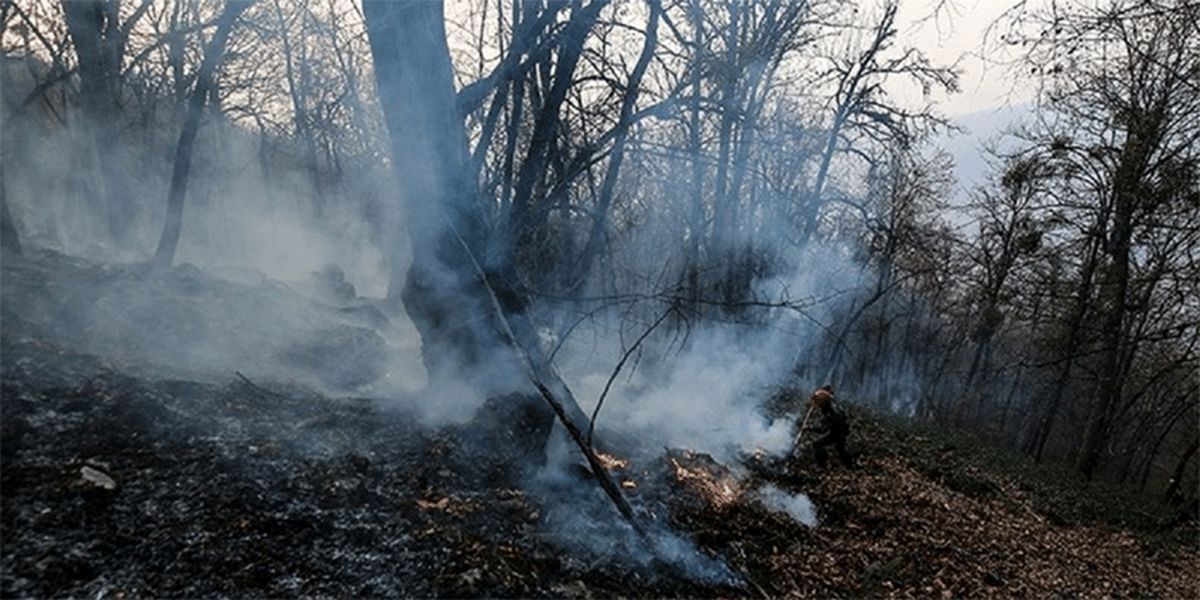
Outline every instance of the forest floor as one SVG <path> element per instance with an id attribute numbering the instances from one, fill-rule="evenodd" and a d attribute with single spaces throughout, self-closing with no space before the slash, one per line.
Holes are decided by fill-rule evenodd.
<path id="1" fill-rule="evenodd" d="M 1107 596 L 1200 597 L 1200 543 L 1195 518 L 1182 523 L 1166 508 L 1118 489 L 1084 483 L 944 431 L 919 428 L 855 410 L 851 442 L 858 468 L 817 471 L 806 454 L 784 459 L 747 456 L 729 466 L 682 449 L 639 455 L 613 467 L 634 504 L 677 543 L 651 559 L 600 500 L 598 513 L 582 510 L 596 499 L 569 495 L 597 487 L 582 474 L 547 482 L 514 467 L 509 445 L 477 442 L 512 434 L 482 416 L 459 425 L 424 426 L 410 408 L 384 400 L 325 395 L 294 384 L 250 380 L 232 373 L 223 381 L 155 374 L 79 350 L 41 329 L 17 296 L 6 295 L 0 350 L 0 426 L 0 596 L 248 596 L 815 596 Z M 766 490 L 808 496 L 817 520 L 809 525 L 762 499 Z M 27 274 L 4 265 L 4 285 Z M 589 516 L 582 520 L 568 517 L 577 507 Z"/>

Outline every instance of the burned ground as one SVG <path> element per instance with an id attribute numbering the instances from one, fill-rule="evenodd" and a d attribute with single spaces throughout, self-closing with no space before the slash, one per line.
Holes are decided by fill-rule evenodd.
<path id="1" fill-rule="evenodd" d="M 630 574 L 618 564 L 586 564 L 555 544 L 541 522 L 540 509 L 514 481 L 508 454 L 479 455 L 469 437 L 478 430 L 467 426 L 423 429 L 411 414 L 367 400 L 284 395 L 235 377 L 225 386 L 176 381 L 146 381 L 109 372 L 93 359 L 26 342 L 4 348 L 3 595 L 7 596 L 110 595 L 124 592 L 167 596 L 336 594 L 404 596 L 461 595 L 515 596 L 572 594 L 575 589 L 656 595 L 709 590 L 646 571 Z M 117 486 L 111 491 L 81 475 L 85 467 L 110 476 Z"/>
<path id="2" fill-rule="evenodd" d="M 1016 595 L 1196 597 L 1200 592 L 1195 522 L 1181 524 L 1153 505 L 1118 510 L 1123 520 L 1081 501 L 1067 508 L 1054 499 L 1073 490 L 1090 497 L 1109 493 L 1068 481 L 1044 485 L 1029 472 L 987 461 L 969 444 L 856 411 L 850 446 L 859 453 L 858 469 L 816 472 L 804 454 L 790 460 L 750 455 L 728 466 L 687 449 L 647 450 L 625 461 L 611 456 L 614 475 L 657 532 L 670 531 L 678 543 L 675 559 L 691 552 L 716 569 L 670 568 L 646 555 L 612 511 L 587 516 L 608 522 L 574 537 L 563 535 L 561 520 L 584 509 L 552 498 L 527 449 L 507 442 L 512 432 L 500 415 L 517 400 L 498 398 L 463 425 L 423 426 L 410 406 L 394 399 L 338 397 L 281 381 L 251 379 L 231 372 L 219 381 L 160 376 L 74 349 L 38 328 L 33 309 L 7 304 L 1 359 L 3 408 L 0 478 L 3 572 L 0 593 L 6 596 L 297 596 L 855 596 Z M 764 506 L 756 492 L 767 484 L 812 498 L 819 520 L 812 528 Z M 570 470 L 553 484 L 585 495 L 596 487 L 586 475 Z M 16 314 L 25 326 L 7 327 Z M 6 287 L 15 272 L 5 265 Z"/>

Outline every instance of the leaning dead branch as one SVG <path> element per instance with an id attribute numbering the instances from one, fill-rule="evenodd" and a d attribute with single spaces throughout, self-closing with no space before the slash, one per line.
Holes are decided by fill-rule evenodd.
<path id="1" fill-rule="evenodd" d="M 543 355 L 537 343 L 535 331 L 527 316 L 516 313 L 511 319 L 503 310 L 493 283 L 478 261 L 474 253 L 448 216 L 443 214 L 450 232 L 455 238 L 468 258 L 476 274 L 487 293 L 491 309 L 503 336 L 517 354 L 525 368 L 527 377 L 554 412 L 587 461 L 596 480 L 622 516 L 653 551 L 648 534 L 617 484 L 609 475 L 603 464 L 584 435 L 583 430 L 570 413 L 584 415 L 570 389 Z"/>

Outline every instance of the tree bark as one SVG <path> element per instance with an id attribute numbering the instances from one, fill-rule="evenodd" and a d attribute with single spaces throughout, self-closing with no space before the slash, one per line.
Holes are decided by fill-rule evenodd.
<path id="1" fill-rule="evenodd" d="M 473 275 L 468 255 L 453 236 L 461 235 L 468 250 L 480 255 L 487 245 L 475 197 L 476 183 L 472 177 L 466 131 L 456 108 L 452 66 L 446 38 L 442 3 L 425 0 L 379 1 L 367 0 L 363 7 L 379 96 L 390 137 L 392 165 L 401 187 L 401 197 L 412 260 L 406 274 L 400 261 L 400 237 L 394 237 L 389 298 L 400 301 L 422 337 L 422 356 L 432 385 L 454 381 L 466 375 L 487 376 L 478 369 L 492 358 L 506 357 L 497 324 L 490 319 L 485 290 Z M 506 310 L 520 310 L 519 299 L 505 298 Z"/>
<path id="2" fill-rule="evenodd" d="M 582 428 L 588 421 L 555 372 L 549 360 L 541 351 L 535 327 L 526 312 L 526 300 L 512 287 L 511 265 L 483 263 L 484 251 L 503 257 L 511 255 L 505 248 L 495 248 L 485 235 L 464 125 L 456 107 L 452 70 L 441 3 L 424 0 L 366 0 L 363 6 L 379 95 L 390 136 L 393 167 L 400 182 L 412 259 L 400 299 L 422 338 L 422 356 L 432 385 L 449 382 L 470 384 L 485 392 L 501 377 L 516 384 L 522 372 L 531 372 L 533 382 L 549 385 L 560 406 L 553 407 Z M 393 264 L 393 283 L 399 279 L 398 261 Z"/>

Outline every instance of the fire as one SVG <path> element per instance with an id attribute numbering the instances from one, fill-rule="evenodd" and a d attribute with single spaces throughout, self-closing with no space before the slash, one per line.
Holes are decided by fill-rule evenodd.
<path id="1" fill-rule="evenodd" d="M 605 469 L 609 471 L 628 468 L 629 460 L 619 458 L 613 455 L 597 451 L 595 454 L 599 462 Z"/>
<path id="2" fill-rule="evenodd" d="M 682 455 L 668 458 L 677 482 L 687 486 L 712 505 L 719 508 L 727 506 L 735 502 L 740 498 L 742 491 L 733 475 L 724 467 L 706 455 L 698 455 L 686 450 Z"/>

